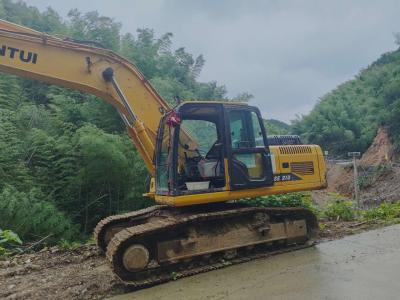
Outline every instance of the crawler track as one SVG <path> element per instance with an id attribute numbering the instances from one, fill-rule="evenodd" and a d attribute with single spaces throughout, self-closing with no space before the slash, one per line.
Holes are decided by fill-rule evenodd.
<path id="1" fill-rule="evenodd" d="M 276 254 L 308 247 L 313 244 L 313 239 L 318 227 L 315 216 L 308 210 L 301 208 L 259 208 L 233 204 L 222 204 L 224 205 L 180 209 L 163 206 L 157 206 L 136 212 L 110 217 L 100 222 L 95 231 L 97 241 L 102 250 L 106 244 L 104 236 L 108 229 L 120 227 L 108 242 L 106 255 L 115 273 L 124 283 L 136 288 L 140 288 L 201 273 L 231 265 L 240 263 Z M 298 220 L 304 220 L 307 227 L 307 235 L 299 240 L 279 239 L 273 241 L 255 243 L 249 246 L 243 245 L 230 250 L 234 250 L 234 254 L 231 258 L 226 256 L 226 248 L 217 248 L 213 251 L 205 251 L 184 256 L 169 257 L 162 259 L 163 253 L 160 257 L 160 244 L 166 239 L 167 245 L 175 245 L 171 241 L 179 240 L 177 250 L 173 247 L 164 253 L 168 253 L 180 250 L 181 244 L 189 248 L 183 241 L 191 240 L 186 235 L 183 239 L 183 232 L 188 228 L 194 228 L 198 230 L 208 226 L 209 228 L 202 231 L 210 231 L 210 236 L 225 236 L 220 232 L 214 233 L 230 226 L 239 226 L 241 221 L 246 227 L 253 226 L 264 228 L 247 221 L 254 217 L 258 213 L 269 214 L 268 224 L 285 224 Z M 146 268 L 133 272 L 128 270 L 124 264 L 124 253 L 131 245 L 144 244 L 149 250 L 151 258 Z M 212 228 L 207 224 L 216 224 Z M 229 231 L 234 233 L 236 229 Z M 269 226 L 266 231 L 270 230 Z"/>
<path id="2" fill-rule="evenodd" d="M 167 206 L 160 205 L 157 205 L 136 211 L 131 212 L 124 214 L 110 216 L 100 221 L 95 228 L 94 233 L 95 240 L 98 247 L 105 253 L 107 249 L 107 245 L 109 241 L 106 237 L 107 237 L 107 231 L 110 231 L 114 228 L 120 229 L 120 226 L 124 228 L 133 226 L 144 222 L 150 217 L 158 214 L 163 210 L 167 208 Z M 119 231 L 120 230 L 115 230 L 114 234 Z"/>

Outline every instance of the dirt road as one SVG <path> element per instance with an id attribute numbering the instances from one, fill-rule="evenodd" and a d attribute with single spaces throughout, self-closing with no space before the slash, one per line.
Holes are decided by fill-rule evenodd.
<path id="1" fill-rule="evenodd" d="M 324 221 L 321 225 L 324 229 L 320 234 L 321 244 L 314 249 L 286 254 L 268 259 L 260 260 L 189 278 L 141 291 L 136 291 L 133 295 L 125 298 L 152 299 L 203 299 L 208 297 L 213 299 L 228 298 L 259 298 L 268 292 L 276 298 L 289 297 L 308 291 L 317 298 L 329 292 L 328 287 L 334 284 L 342 289 L 339 284 L 347 278 L 353 279 L 358 272 L 366 261 L 365 268 L 373 268 L 377 270 L 382 261 L 393 249 L 400 248 L 400 239 L 395 234 L 400 227 L 392 227 L 369 233 L 365 237 L 361 235 L 338 240 L 345 236 L 384 226 L 380 223 L 369 223 Z M 34 300 L 49 299 L 101 299 L 127 293 L 132 290 L 125 286 L 114 276 L 105 259 L 96 246 L 88 245 L 71 250 L 54 247 L 37 252 L 0 259 L 0 299 L 30 299 Z M 343 267 L 347 270 L 342 280 L 335 283 L 335 274 L 340 274 Z M 388 256 L 389 267 L 398 265 L 398 261 Z M 390 292 L 390 280 L 396 276 L 389 275 L 387 285 Z M 348 295 L 340 290 L 335 292 L 339 296 Z M 364 243 L 368 245 L 356 248 L 357 244 Z M 386 272 L 377 272 L 378 279 Z M 294 283 L 288 288 L 287 281 Z M 376 289 L 383 293 L 385 288 Z M 366 270 L 362 276 L 370 274 Z M 372 265 L 375 260 L 378 267 Z M 307 298 L 308 294 L 303 294 L 303 298 Z M 354 284 L 353 280 L 348 284 Z M 337 240 L 332 242 L 326 240 Z"/>
<path id="2" fill-rule="evenodd" d="M 111 298 L 115 300 L 142 299 L 171 299 L 175 300 L 184 299 L 326 299 L 400 299 L 400 285 L 398 280 L 400 276 L 400 225 L 396 225 L 347 237 L 342 239 L 322 243 L 315 247 L 227 268 L 165 284 L 128 294 Z"/>

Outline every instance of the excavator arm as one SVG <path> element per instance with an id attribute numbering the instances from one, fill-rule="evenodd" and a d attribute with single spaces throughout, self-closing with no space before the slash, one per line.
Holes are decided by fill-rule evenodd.
<path id="1" fill-rule="evenodd" d="M 160 119 L 169 106 L 155 90 L 136 67 L 132 63 L 111 51 L 72 41 L 68 39 L 61 39 L 21 26 L 0 19 L 0 70 L 9 73 L 84 92 L 92 94 L 112 104 L 118 111 L 127 126 L 128 132 L 152 176 L 156 173 L 153 160 L 157 131 Z"/>

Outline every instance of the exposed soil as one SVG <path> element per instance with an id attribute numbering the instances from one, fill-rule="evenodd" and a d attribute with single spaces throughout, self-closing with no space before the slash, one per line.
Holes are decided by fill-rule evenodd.
<path id="1" fill-rule="evenodd" d="M 54 247 L 37 253 L 14 256 L 0 262 L 0 299 L 46 299 L 50 298 L 55 299 L 100 299 L 128 292 L 130 289 L 122 284 L 115 278 L 104 257 L 95 246 L 83 246 L 73 250 L 64 250 Z M 320 241 L 324 241 L 336 239 L 348 235 L 383 226 L 383 224 L 371 222 L 367 223 L 327 221 L 321 223 Z"/>
<path id="2" fill-rule="evenodd" d="M 340 221 L 320 221 L 320 227 L 321 229 L 319 235 L 319 241 L 321 242 L 333 240 L 342 238 L 349 235 L 357 234 L 362 232 L 384 227 L 390 224 L 386 224 L 382 221 L 378 220 L 372 220 L 368 221 L 350 221 L 346 222 Z"/>
<path id="3" fill-rule="evenodd" d="M 354 189 L 353 184 L 353 172 L 352 168 L 346 165 L 334 164 L 328 164 L 328 169 L 327 176 L 328 186 L 325 192 L 332 192 L 351 197 L 353 193 Z"/>
<path id="4" fill-rule="evenodd" d="M 362 172 L 363 171 L 367 170 L 367 175 L 370 168 L 379 166 L 386 169 L 380 174 L 373 176 L 368 185 L 361 189 L 360 198 L 364 207 L 373 207 L 378 205 L 383 202 L 396 202 L 400 201 L 400 166 L 397 162 L 394 153 L 394 148 L 390 140 L 387 130 L 384 128 L 379 128 L 376 136 L 373 142 L 367 151 L 363 155 L 359 163 Z"/>
<path id="5" fill-rule="evenodd" d="M 32 254 L 17 255 L 6 260 L 0 261 L 0 299 L 102 299 L 108 296 L 120 294 L 129 290 L 120 283 L 113 275 L 104 258 L 99 252 L 95 246 L 84 246 L 72 251 L 62 250 L 56 247 L 40 252 Z"/>
<path id="6" fill-rule="evenodd" d="M 362 156 L 358 163 L 359 178 L 367 182 L 360 188 L 360 202 L 364 208 L 374 207 L 384 202 L 396 202 L 400 201 L 400 165 L 394 154 L 394 148 L 390 140 L 386 129 L 382 127 L 378 131 L 376 136 L 373 142 L 369 148 Z M 328 188 L 322 191 L 317 191 L 312 193 L 314 201 L 323 207 L 329 199 L 329 193 L 336 193 L 352 199 L 354 195 L 354 176 L 352 164 L 334 163 L 328 163 L 328 170 L 327 174 Z"/>
<path id="7" fill-rule="evenodd" d="M 383 176 L 377 178 L 367 187 L 361 190 L 360 195 L 361 203 L 363 203 L 363 206 L 367 208 L 370 207 L 375 207 L 383 202 L 387 202 L 392 203 L 400 201 L 400 166 L 392 166 L 389 172 Z"/>
<path id="8" fill-rule="evenodd" d="M 390 140 L 388 132 L 386 128 L 380 127 L 378 130 L 377 134 L 368 150 L 363 154 L 360 160 L 360 166 L 376 166 L 384 164 L 390 164 L 394 158 L 394 148 Z"/>

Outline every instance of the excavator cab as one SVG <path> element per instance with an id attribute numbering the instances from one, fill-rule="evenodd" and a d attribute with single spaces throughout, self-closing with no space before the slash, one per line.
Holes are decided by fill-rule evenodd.
<path id="1" fill-rule="evenodd" d="M 166 114 L 161 120 L 157 138 L 156 173 L 156 195 L 166 195 L 173 196 L 197 194 L 253 188 L 273 186 L 273 176 L 271 160 L 262 118 L 258 109 L 244 104 L 219 103 L 211 102 L 188 102 L 180 105 Z"/>

